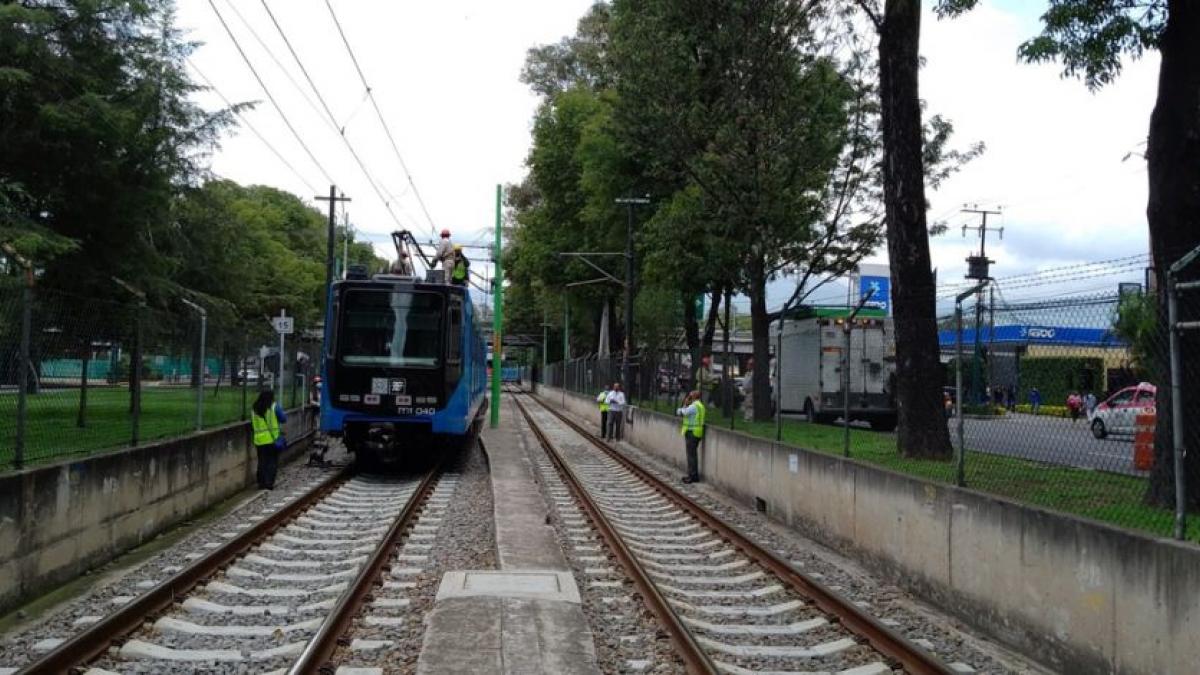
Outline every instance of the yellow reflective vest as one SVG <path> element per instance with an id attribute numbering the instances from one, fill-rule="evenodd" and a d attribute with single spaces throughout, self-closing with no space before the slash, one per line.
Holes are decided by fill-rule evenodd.
<path id="1" fill-rule="evenodd" d="M 701 401 L 697 400 L 692 404 L 696 407 L 696 411 L 694 415 L 685 415 L 681 427 L 680 435 L 685 435 L 690 431 L 697 438 L 702 438 L 704 431 L 706 411 L 705 407 Z"/>
<path id="2" fill-rule="evenodd" d="M 251 418 L 253 434 L 253 442 L 255 446 L 268 445 L 273 445 L 280 436 L 279 424 L 273 404 L 268 410 L 265 416 L 259 416 L 251 410 Z"/>
<path id="3" fill-rule="evenodd" d="M 599 394 L 596 400 L 599 405 L 599 410 L 602 412 L 606 412 L 610 410 L 609 405 L 607 402 L 608 389 Z"/>

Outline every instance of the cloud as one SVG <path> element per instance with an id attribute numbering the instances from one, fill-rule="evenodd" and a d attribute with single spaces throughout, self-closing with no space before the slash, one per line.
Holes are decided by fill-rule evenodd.
<path id="1" fill-rule="evenodd" d="M 945 185 L 944 189 L 931 195 L 931 216 L 949 214 L 951 224 L 978 224 L 978 217 L 954 213 L 963 203 L 977 202 L 990 207 L 1003 206 L 1004 214 L 988 224 L 1005 227 L 1003 240 L 989 236 L 988 255 L 997 261 L 995 275 L 1017 274 L 1038 268 L 1145 252 L 1149 248 L 1145 212 L 1147 186 L 1144 160 L 1135 155 L 1122 161 L 1145 138 L 1156 89 L 1157 53 L 1128 64 L 1116 84 L 1092 94 L 1078 80 L 1062 78 L 1058 64 L 1030 65 L 1016 62 L 1017 45 L 1032 36 L 1029 16 L 985 5 L 958 20 L 938 21 L 931 16 L 923 24 L 922 50 L 928 64 L 922 73 L 922 93 L 931 111 L 945 114 L 954 122 L 959 143 L 985 141 L 988 151 Z M 953 231 L 933 241 L 934 264 L 953 274 L 965 269 L 962 231 Z M 973 248 L 977 242 L 968 230 L 968 240 Z"/>

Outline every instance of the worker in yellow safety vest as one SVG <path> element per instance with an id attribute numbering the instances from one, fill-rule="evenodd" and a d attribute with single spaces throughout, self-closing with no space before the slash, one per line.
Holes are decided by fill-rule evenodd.
<path id="1" fill-rule="evenodd" d="M 266 390 L 259 394 L 252 406 L 251 417 L 253 440 L 256 449 L 257 461 L 256 476 L 259 489 L 273 490 L 275 482 L 280 452 L 286 447 L 286 441 L 281 427 L 287 419 L 286 415 L 275 399 L 272 391 Z"/>
<path id="2" fill-rule="evenodd" d="M 694 483 L 700 480 L 698 464 L 698 448 L 704 433 L 706 410 L 701 398 L 701 391 L 693 390 L 684 398 L 683 405 L 675 412 L 683 418 L 680 434 L 685 437 L 685 446 L 688 474 L 681 479 L 683 483 Z"/>
<path id="3" fill-rule="evenodd" d="M 600 421 L 601 439 L 608 439 L 608 427 L 609 405 L 607 401 L 608 396 L 611 391 L 611 386 L 606 384 L 605 389 L 597 396 L 596 401 L 598 405 L 600 413 Z"/>
<path id="4" fill-rule="evenodd" d="M 463 252 L 461 244 L 453 244 L 454 255 L 451 271 L 451 282 L 453 285 L 464 286 L 467 284 L 467 279 L 469 267 L 469 261 Z"/>

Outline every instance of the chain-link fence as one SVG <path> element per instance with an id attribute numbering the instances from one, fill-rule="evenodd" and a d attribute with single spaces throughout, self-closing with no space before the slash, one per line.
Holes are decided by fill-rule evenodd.
<path id="1" fill-rule="evenodd" d="M 264 320 L 261 326 L 211 320 L 185 304 L 177 313 L 150 308 L 138 303 L 117 303 L 29 288 L 0 291 L 0 470 L 177 436 L 245 419 L 260 388 L 273 387 L 286 408 L 296 408 L 306 400 L 319 353 L 317 335 L 299 329 L 285 341 L 281 372 L 278 337 Z"/>
<path id="2" fill-rule="evenodd" d="M 819 452 L 844 455 L 906 473 L 1000 495 L 1023 502 L 1167 536 L 1177 535 L 1176 444 L 1193 449 L 1200 440 L 1200 334 L 1177 332 L 1177 381 L 1182 387 L 1177 426 L 1167 386 L 1172 349 L 1158 297 L 1136 293 L 1009 301 L 1001 293 L 983 292 L 963 299 L 960 312 L 939 319 L 942 372 L 928 374 L 940 382 L 943 405 L 936 425 L 946 425 L 946 444 L 913 457 L 899 454 L 894 390 L 895 348 L 891 318 L 857 318 L 848 324 L 835 310 L 786 322 L 781 340 L 774 322 L 770 342 L 772 365 L 760 372 L 770 393 L 757 420 L 753 414 L 750 331 L 737 331 L 727 358 L 719 336 L 702 368 L 695 368 L 685 349 L 633 357 L 627 390 L 633 404 L 671 414 L 686 391 L 700 388 L 708 405 L 708 423 Z M 545 384 L 593 396 L 622 378 L 621 356 L 580 358 L 546 367 Z M 1200 462 L 1193 456 L 1183 459 L 1180 485 L 1189 510 L 1200 510 Z M 1179 294 L 1177 322 L 1200 319 L 1200 290 Z M 1188 521 L 1186 539 L 1200 540 L 1200 517 Z"/>

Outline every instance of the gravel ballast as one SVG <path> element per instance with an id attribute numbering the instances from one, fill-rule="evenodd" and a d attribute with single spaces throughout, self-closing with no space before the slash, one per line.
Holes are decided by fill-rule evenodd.
<path id="1" fill-rule="evenodd" d="M 49 644 L 46 640 L 62 640 L 162 581 L 258 521 L 277 511 L 285 504 L 323 480 L 351 460 L 340 443 L 333 443 L 326 457 L 334 466 L 324 468 L 307 466 L 305 457 L 280 467 L 274 491 L 248 491 L 217 507 L 230 509 L 214 518 L 211 512 L 164 533 L 140 549 L 136 549 L 107 565 L 84 575 L 90 580 L 37 616 L 21 622 L 0 636 L 0 668 L 21 667 L 38 657 Z M 147 548 L 164 546 L 164 542 L 169 542 L 164 550 L 142 559 Z"/>

